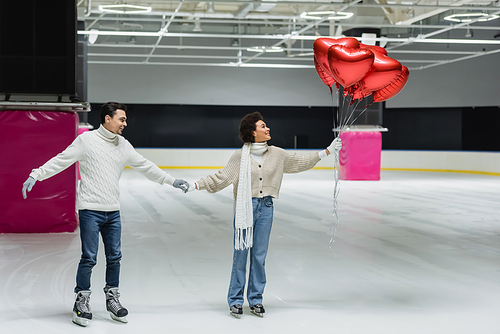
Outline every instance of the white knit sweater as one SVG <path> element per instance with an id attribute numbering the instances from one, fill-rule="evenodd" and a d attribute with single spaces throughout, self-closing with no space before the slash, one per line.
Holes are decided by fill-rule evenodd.
<path id="1" fill-rule="evenodd" d="M 77 208 L 101 211 L 114 211 L 119 210 L 119 180 L 125 167 L 129 166 L 143 174 L 149 179 L 160 184 L 167 184 L 172 185 L 175 179 L 135 151 L 133 147 L 126 139 L 107 130 L 101 125 L 98 130 L 83 133 L 79 136 L 62 152 L 48 161 L 42 167 L 32 170 L 30 176 L 39 181 L 47 179 L 64 170 L 79 160 L 79 165 L 81 177 L 78 193 Z"/>

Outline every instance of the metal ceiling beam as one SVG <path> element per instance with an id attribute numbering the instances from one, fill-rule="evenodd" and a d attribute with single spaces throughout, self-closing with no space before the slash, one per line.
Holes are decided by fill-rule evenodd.
<path id="1" fill-rule="evenodd" d="M 196 66 L 229 67 L 238 68 L 236 67 L 259 68 L 283 68 L 296 69 L 300 68 L 309 69 L 314 68 L 314 65 L 285 64 L 270 64 L 262 63 L 258 64 L 232 63 L 234 62 L 226 63 L 189 63 L 167 62 L 128 62 L 106 61 L 90 61 L 89 59 L 88 64 L 94 64 L 133 65 L 150 65 L 173 66 Z"/>
<path id="2" fill-rule="evenodd" d="M 313 24 L 309 24 L 305 27 L 296 32 L 297 35 L 300 35 L 306 31 L 314 27 L 316 23 L 311 23 Z M 290 36 L 286 38 L 285 38 L 271 46 L 274 47 L 281 46 L 281 44 L 286 43 L 289 39 L 290 41 Z M 349 8 L 350 5 L 358 3 L 363 0 L 355 0 L 340 9 L 339 11 L 343 11 L 348 8 Z M 245 61 L 244 63 L 247 63 L 252 60 L 259 57 L 259 56 L 263 54 L 263 52 L 259 53 L 258 53 L 250 59 Z M 327 21 L 327 17 L 323 19 L 319 20 L 319 22 Z"/>
<path id="3" fill-rule="evenodd" d="M 244 47 L 237 47 L 207 46 L 188 46 L 178 44 L 180 45 L 161 45 L 157 46 L 157 49 L 175 49 L 198 50 L 211 50 L 244 51 L 248 48 Z M 477 51 L 451 51 L 445 50 L 441 51 L 437 50 L 391 50 L 391 53 L 408 54 L 431 54 L 454 55 L 468 55 L 477 54 Z M 89 48 L 139 48 L 143 49 L 148 48 L 152 48 L 152 45 L 124 44 L 95 44 L 93 45 L 89 45 Z M 312 55 L 310 48 L 285 48 L 284 51 L 301 52 L 307 52 Z"/>
<path id="4" fill-rule="evenodd" d="M 159 11 L 152 12 L 140 16 L 154 17 L 173 16 L 183 16 L 220 19 L 229 19 L 242 18 L 246 16 L 256 18 L 264 18 L 277 20 L 282 19 L 303 19 L 299 15 L 271 14 L 260 13 L 247 15 L 255 7 L 250 3 L 246 5 L 244 3 L 236 13 L 228 12 L 219 12 L 211 13 L 196 11 L 185 12 Z M 354 3 L 340 9 L 337 11 L 342 11 L 349 7 L 356 8 L 393 8 L 432 9 L 445 11 L 448 10 L 470 10 L 493 11 L 497 11 L 499 7 L 497 6 L 480 6 L 464 4 L 466 5 L 451 5 L 447 6 L 443 5 L 425 5 L 385 4 L 364 4 Z M 91 11 L 100 15 L 105 13 L 97 10 Z M 128 18 L 134 20 L 128 16 L 131 14 L 116 14 L 126 16 L 124 19 Z M 342 5 L 338 3 L 329 3 L 332 5 Z M 84 17 L 84 19 L 94 18 L 91 16 L 89 17 Z M 149 18 L 142 18 L 142 20 L 146 20 Z M 184 0 L 179 2 L 182 4 L 185 0 Z M 115 17 L 115 19 L 120 18 L 120 16 Z M 139 16 L 135 19 L 141 19 Z"/>
<path id="5" fill-rule="evenodd" d="M 271 23 L 274 25 L 281 25 L 286 26 L 290 25 L 291 22 L 279 20 L 275 21 L 261 20 L 236 20 L 200 19 L 199 22 L 203 24 L 228 24 L 267 25 Z M 363 27 L 368 28 L 421 28 L 438 29 L 443 28 L 443 25 L 432 25 L 420 24 L 408 25 L 376 24 L 362 24 Z M 124 22 L 126 21 L 149 22 L 160 22 L 165 19 L 159 18 L 151 19 L 153 18 L 120 18 L 119 20 Z M 474 26 L 474 29 L 481 30 L 499 30 L 499 26 Z M 195 19 L 173 19 L 172 22 L 179 23 L 194 23 Z M 344 27 L 359 27 L 360 23 L 353 23 L 343 22 L 339 23 Z M 103 17 L 99 21 L 117 21 L 117 18 Z M 294 23 L 297 25 L 306 25 L 310 22 L 303 22 L 299 21 Z M 330 25 L 329 21 L 328 23 L 320 23 L 316 25 L 326 27 Z M 79 20 L 93 20 L 93 18 L 88 18 L 80 17 Z M 458 27 L 451 23 L 450 26 L 455 26 L 455 29 L 467 29 L 467 28 Z"/>
<path id="6" fill-rule="evenodd" d="M 448 64 L 465 60 L 476 58 L 482 56 L 498 53 L 500 53 L 500 49 L 495 50 L 480 52 L 479 51 L 476 55 L 472 55 L 458 58 L 449 60 L 439 61 L 429 65 L 423 66 L 413 69 L 416 70 L 421 70 L 446 64 Z"/>
<path id="7" fill-rule="evenodd" d="M 184 0 L 181 0 L 178 5 L 176 9 L 169 19 L 169 20 L 165 25 L 160 31 L 160 34 L 152 50 L 151 51 L 149 56 L 150 56 L 153 54 L 156 48 L 160 43 L 165 33 L 166 32 L 167 32 L 170 25 L 175 17 L 177 13 L 180 9 L 182 5 Z M 148 61 L 149 59 L 149 57 L 145 60 Z"/>
<path id="8" fill-rule="evenodd" d="M 317 6 L 326 5 L 335 5 L 342 6 L 348 3 L 343 1 L 318 0 L 306 1 L 308 0 L 298 1 L 276 0 L 263 1 L 245 0 L 231 1 L 211 0 L 209 1 L 215 4 L 220 3 L 235 5 L 240 4 L 246 4 L 265 5 L 274 4 L 278 5 L 282 4 L 289 5 L 319 5 Z M 435 8 L 437 6 L 443 7 L 447 7 L 443 5 L 421 5 L 416 1 L 412 4 L 389 4 L 390 6 L 421 7 Z M 376 6 L 378 5 L 370 3 L 368 4 L 363 3 L 355 6 L 355 7 L 372 6 Z M 185 3 L 199 2 L 199 0 L 184 0 Z M 483 3 L 494 3 L 494 1 L 483 1 Z M 175 3 L 179 1 L 168 1 L 166 2 Z M 481 6 L 487 8 L 492 6 Z M 449 1 L 447 2 L 453 3 L 453 1 Z M 452 5 L 448 6 L 448 7 L 452 7 Z M 160 2 L 164 3 L 165 1 Z"/>
<path id="9" fill-rule="evenodd" d="M 449 31 L 455 29 L 454 27 L 461 27 L 468 26 L 474 23 L 479 21 L 480 18 L 475 18 L 477 19 L 474 19 L 469 22 L 460 23 L 452 26 L 443 28 L 427 34 L 421 35 L 420 35 L 416 38 L 409 39 L 408 41 L 391 47 L 388 47 L 387 50 L 392 50 L 396 48 L 410 44 L 414 42 L 423 42 L 430 37 Z M 494 42 L 499 42 L 500 45 L 500 41 L 490 40 L 486 41 L 483 42 L 486 44 L 498 44 L 496 43 L 491 43 Z M 500 11 L 499 11 L 492 13 L 495 14 L 500 14 Z"/>

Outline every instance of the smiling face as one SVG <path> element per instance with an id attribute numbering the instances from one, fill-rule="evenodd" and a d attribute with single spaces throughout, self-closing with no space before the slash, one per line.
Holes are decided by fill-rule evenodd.
<path id="1" fill-rule="evenodd" d="M 117 109 L 116 112 L 112 117 L 108 115 L 105 116 L 105 122 L 103 125 L 107 130 L 115 134 L 117 134 L 121 135 L 123 131 L 123 130 L 127 125 L 126 121 L 127 119 L 125 111 L 121 110 L 122 109 Z"/>
<path id="2" fill-rule="evenodd" d="M 260 143 L 265 142 L 271 139 L 270 132 L 270 130 L 262 120 L 260 120 L 254 124 L 256 124 L 256 129 L 253 133 L 255 139 L 255 143 Z"/>

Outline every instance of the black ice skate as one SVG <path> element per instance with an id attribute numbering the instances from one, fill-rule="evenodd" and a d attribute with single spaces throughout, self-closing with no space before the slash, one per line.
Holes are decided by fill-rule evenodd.
<path id="1" fill-rule="evenodd" d="M 242 305 L 237 304 L 230 307 L 230 315 L 238 319 L 240 319 L 242 314 L 243 314 L 243 310 Z"/>
<path id="2" fill-rule="evenodd" d="M 85 327 L 88 325 L 89 320 L 92 320 L 92 316 L 91 309 L 89 304 L 91 292 L 90 290 L 84 290 L 77 293 L 73 309 L 73 315 L 72 322 L 78 325 Z"/>
<path id="3" fill-rule="evenodd" d="M 257 304 L 251 307 L 250 308 L 251 313 L 260 317 L 263 317 L 263 315 L 265 312 L 265 310 L 262 304 Z"/>
<path id="4" fill-rule="evenodd" d="M 128 310 L 120 303 L 119 299 L 120 295 L 117 288 L 105 288 L 106 300 L 106 308 L 110 313 L 111 318 L 115 320 L 121 322 L 126 323 L 128 322 L 126 317 L 128 314 Z"/>

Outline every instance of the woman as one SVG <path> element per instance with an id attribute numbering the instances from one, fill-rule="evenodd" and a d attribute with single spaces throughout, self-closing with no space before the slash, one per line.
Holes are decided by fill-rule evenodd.
<path id="1" fill-rule="evenodd" d="M 189 190 L 206 190 L 211 193 L 217 192 L 232 184 L 235 198 L 234 239 L 235 250 L 233 256 L 233 263 L 228 296 L 228 301 L 231 316 L 240 318 L 243 313 L 244 294 L 246 275 L 247 254 L 250 248 L 250 267 L 247 296 L 251 312 L 256 315 L 262 317 L 265 311 L 262 304 L 264 287 L 266 283 L 265 263 L 273 218 L 273 198 L 278 198 L 280 187 L 284 173 L 296 173 L 308 170 L 315 166 L 321 158 L 325 157 L 335 150 L 340 150 L 342 146 L 340 139 L 336 138 L 326 150 L 304 154 L 291 153 L 277 147 L 267 145 L 267 141 L 271 139 L 270 131 L 259 112 L 254 112 L 245 116 L 240 123 L 239 136 L 244 143 L 242 149 L 236 151 L 225 166 L 217 172 L 199 180 L 189 187 Z"/>

